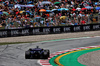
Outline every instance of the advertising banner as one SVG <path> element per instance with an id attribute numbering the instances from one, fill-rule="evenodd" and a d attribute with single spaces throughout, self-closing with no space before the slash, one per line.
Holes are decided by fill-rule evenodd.
<path id="1" fill-rule="evenodd" d="M 73 32 L 77 32 L 90 31 L 100 30 L 100 24 L 98 23 L 99 24 L 94 24 L 82 25 L 68 26 L 61 26 L 47 27 L 38 27 L 30 28 L 16 29 L 4 29 L 0 30 L 0 38 L 5 37 L 9 37 L 22 36 L 35 35 L 40 35 L 47 34 L 51 34 L 64 33 Z"/>

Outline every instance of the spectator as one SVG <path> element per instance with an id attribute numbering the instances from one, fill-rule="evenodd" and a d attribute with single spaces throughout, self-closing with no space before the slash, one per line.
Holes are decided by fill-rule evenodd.
<path id="1" fill-rule="evenodd" d="M 4 26 L 6 26 L 6 24 L 5 20 L 3 21 L 2 21 L 1 25 Z"/>
<path id="2" fill-rule="evenodd" d="M 85 24 L 93 22 L 93 19 L 96 14 L 100 11 L 95 9 L 95 8 L 100 6 L 97 4 L 95 5 L 94 3 L 98 1 L 92 0 L 59 0 L 60 3 L 56 4 L 53 3 L 58 1 L 56 0 L 47 0 L 51 3 L 47 4 L 45 4 L 41 3 L 45 0 L 38 0 L 40 1 L 34 0 L 0 0 L 0 24 L 3 26 L 7 26 L 5 27 L 9 29 L 12 28 L 19 28 L 32 27 L 45 26 L 49 27 L 50 26 L 58 26 L 62 24 L 67 25 L 78 25 Z M 63 16 L 66 16 L 67 18 L 63 20 L 59 20 L 61 19 L 59 18 Z M 36 19 L 36 21 L 33 19 L 37 17 L 41 17 L 41 18 L 38 22 Z M 44 12 L 39 12 L 40 9 L 45 9 L 46 11 Z M 86 8 L 86 6 L 90 6 L 92 8 Z M 61 11 L 61 8 L 64 8 L 68 10 L 64 10 L 62 9 Z M 51 10 L 56 9 L 58 10 L 53 11 Z M 50 12 L 46 12 L 48 10 L 50 10 Z M 90 18 L 91 22 L 88 22 Z M 77 17 L 77 21 L 76 19 Z M 96 20 L 95 22 L 97 22 Z M 42 20 L 43 19 L 45 20 Z M 33 22 L 34 21 L 36 22 Z"/>
<path id="3" fill-rule="evenodd" d="M 85 20 L 82 20 L 81 23 L 82 25 L 86 24 Z"/>

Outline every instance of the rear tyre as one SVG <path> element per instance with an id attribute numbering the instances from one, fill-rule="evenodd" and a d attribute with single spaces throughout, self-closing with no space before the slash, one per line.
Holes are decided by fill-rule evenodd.
<path id="1" fill-rule="evenodd" d="M 48 57 L 50 57 L 50 51 L 48 50 L 47 49 L 48 53 L 47 51 L 48 55 L 47 53 Z"/>
<path id="2" fill-rule="evenodd" d="M 44 59 L 48 59 L 48 55 L 47 57 L 45 54 Z"/>
<path id="3" fill-rule="evenodd" d="M 25 59 L 30 59 L 30 51 L 26 51 L 25 54 Z"/>
<path id="4" fill-rule="evenodd" d="M 48 58 L 50 55 L 49 50 L 44 50 L 44 59 L 48 59 Z"/>

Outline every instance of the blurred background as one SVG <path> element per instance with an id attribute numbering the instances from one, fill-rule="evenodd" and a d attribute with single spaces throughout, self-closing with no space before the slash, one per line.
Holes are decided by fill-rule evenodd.
<path id="1" fill-rule="evenodd" d="M 22 28 L 37 27 L 43 27 L 60 26 L 77 25 L 91 24 L 98 23 L 100 22 L 100 4 L 99 0 L 0 0 L 0 29 L 18 29 Z"/>

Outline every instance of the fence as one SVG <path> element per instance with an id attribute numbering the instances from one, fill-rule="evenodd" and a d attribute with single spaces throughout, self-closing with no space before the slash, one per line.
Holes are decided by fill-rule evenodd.
<path id="1" fill-rule="evenodd" d="M 96 24 L 93 24 L 83 25 L 69 26 L 62 26 L 48 27 L 40 27 L 28 28 L 24 29 L 26 28 L 22 29 L 6 29 L 0 30 L 0 37 L 8 37 L 21 36 L 35 35 L 47 34 L 51 34 L 62 33 L 75 32 L 89 31 L 98 30 L 100 30 L 100 23 Z"/>

